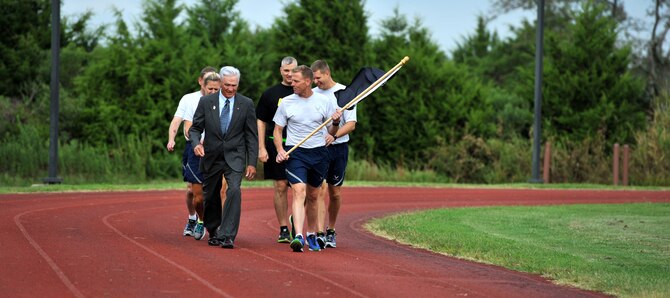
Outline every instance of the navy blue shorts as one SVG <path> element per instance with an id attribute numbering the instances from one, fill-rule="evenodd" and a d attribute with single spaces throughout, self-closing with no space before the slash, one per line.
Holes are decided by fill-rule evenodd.
<path id="1" fill-rule="evenodd" d="M 287 178 L 290 184 L 306 183 L 314 187 L 319 187 L 322 183 L 327 172 L 328 162 L 328 150 L 324 147 L 317 147 L 308 149 L 304 148 L 298 148 L 290 154 L 289 158 L 286 162 L 286 168 Z M 287 151 L 291 148 L 286 148 Z"/>
<path id="2" fill-rule="evenodd" d="M 340 143 L 342 144 L 331 145 L 327 147 L 329 154 L 329 165 L 327 174 L 326 179 L 328 184 L 336 186 L 341 186 L 343 185 L 348 158 L 348 143 Z"/>
<path id="3" fill-rule="evenodd" d="M 201 158 L 195 155 L 190 141 L 187 140 L 182 159 L 183 175 L 183 180 L 186 182 L 202 184 L 204 179 L 202 174 L 199 169 L 199 165 Z"/>

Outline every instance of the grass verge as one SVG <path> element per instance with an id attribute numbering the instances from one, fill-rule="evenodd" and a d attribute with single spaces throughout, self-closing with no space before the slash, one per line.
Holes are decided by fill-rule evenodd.
<path id="1" fill-rule="evenodd" d="M 670 297 L 670 220 L 670 204 L 635 203 L 631 204 L 546 206 L 538 207 L 500 207 L 466 208 L 432 210 L 410 214 L 399 214 L 372 220 L 365 227 L 372 232 L 383 237 L 455 257 L 502 266 L 519 271 L 539 274 L 558 283 L 624 297 Z"/>
<path id="2" fill-rule="evenodd" d="M 670 187 L 634 186 L 616 186 L 597 184 L 545 184 L 523 183 L 499 184 L 458 184 L 419 182 L 387 181 L 347 181 L 345 187 L 417 187 L 440 188 L 474 188 L 503 189 L 587 189 L 610 190 L 670 190 Z M 66 180 L 65 183 L 48 185 L 44 184 L 34 184 L 30 186 L 4 186 L 0 185 L 0 194 L 15 193 L 52 192 L 100 191 L 130 191 L 184 189 L 185 183 L 177 180 L 171 181 L 153 181 L 149 183 L 133 184 L 124 183 L 114 184 L 109 183 L 91 184 L 68 184 Z M 242 187 L 272 187 L 272 182 L 269 180 L 248 181 L 242 180 Z"/>
<path id="3" fill-rule="evenodd" d="M 150 183 L 136 184 L 55 184 L 35 184 L 31 186 L 0 186 L 0 194 L 15 193 L 53 192 L 86 192 L 90 191 L 94 192 L 101 191 L 133 191 L 156 190 L 172 190 L 185 189 L 186 185 L 185 182 L 177 181 L 155 181 Z M 242 187 L 272 187 L 271 181 L 242 181 Z"/>

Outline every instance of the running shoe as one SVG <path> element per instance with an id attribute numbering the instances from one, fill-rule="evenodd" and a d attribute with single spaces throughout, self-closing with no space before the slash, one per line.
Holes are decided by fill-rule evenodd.
<path id="1" fill-rule="evenodd" d="M 320 248 L 317 242 L 315 233 L 307 236 L 307 241 L 309 248 L 310 251 L 320 251 Z"/>
<path id="2" fill-rule="evenodd" d="M 330 247 L 335 248 L 336 246 L 336 234 L 334 229 L 328 229 L 326 233 L 326 240 L 325 247 Z"/>
<path id="3" fill-rule="evenodd" d="M 280 243 L 290 243 L 291 241 L 291 236 L 289 233 L 288 229 L 280 229 L 279 237 L 278 238 L 277 242 Z"/>
<path id="4" fill-rule="evenodd" d="M 193 220 L 189 219 L 188 222 L 185 227 L 183 233 L 184 236 L 192 236 L 194 235 L 194 231 L 196 224 L 196 220 Z"/>
<path id="5" fill-rule="evenodd" d="M 195 227 L 194 232 L 194 236 L 195 240 L 200 240 L 204 237 L 206 232 L 205 231 L 204 225 L 202 222 L 198 222 Z"/>
<path id="6" fill-rule="evenodd" d="M 296 235 L 295 228 L 293 222 L 293 218 L 292 214 L 290 215 L 289 216 L 289 220 L 291 227 L 291 238 L 292 238 Z"/>
<path id="7" fill-rule="evenodd" d="M 303 249 L 305 242 L 302 236 L 303 235 L 297 235 L 290 244 L 290 246 L 294 252 L 303 252 Z"/>
<path id="8" fill-rule="evenodd" d="M 325 249 L 326 247 L 326 241 L 325 234 L 322 232 L 318 232 L 316 236 L 316 240 L 318 245 L 319 245 L 320 249 Z"/>

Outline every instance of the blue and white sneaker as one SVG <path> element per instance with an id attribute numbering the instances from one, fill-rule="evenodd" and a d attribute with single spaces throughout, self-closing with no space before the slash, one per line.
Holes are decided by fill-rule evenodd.
<path id="1" fill-rule="evenodd" d="M 307 241 L 309 248 L 310 251 L 320 251 L 320 247 L 317 242 L 316 235 L 314 234 L 312 234 L 307 236 Z"/>
<path id="2" fill-rule="evenodd" d="M 193 220 L 189 219 L 188 222 L 185 227 L 183 233 L 184 236 L 192 236 L 194 235 L 194 231 L 196 224 L 196 220 Z"/>
<path id="3" fill-rule="evenodd" d="M 200 240 L 204 237 L 206 232 L 205 231 L 204 225 L 202 222 L 198 222 L 195 227 L 194 232 L 194 236 L 195 240 Z"/>
<path id="4" fill-rule="evenodd" d="M 290 244 L 291 249 L 295 252 L 303 252 L 303 249 L 305 242 L 302 235 L 297 235 Z"/>

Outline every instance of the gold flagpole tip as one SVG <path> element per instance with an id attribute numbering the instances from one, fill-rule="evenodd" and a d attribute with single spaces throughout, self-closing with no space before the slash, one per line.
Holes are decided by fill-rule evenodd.
<path id="1" fill-rule="evenodd" d="M 401 61 L 402 64 L 406 64 L 410 59 L 409 56 L 405 56 Z"/>

